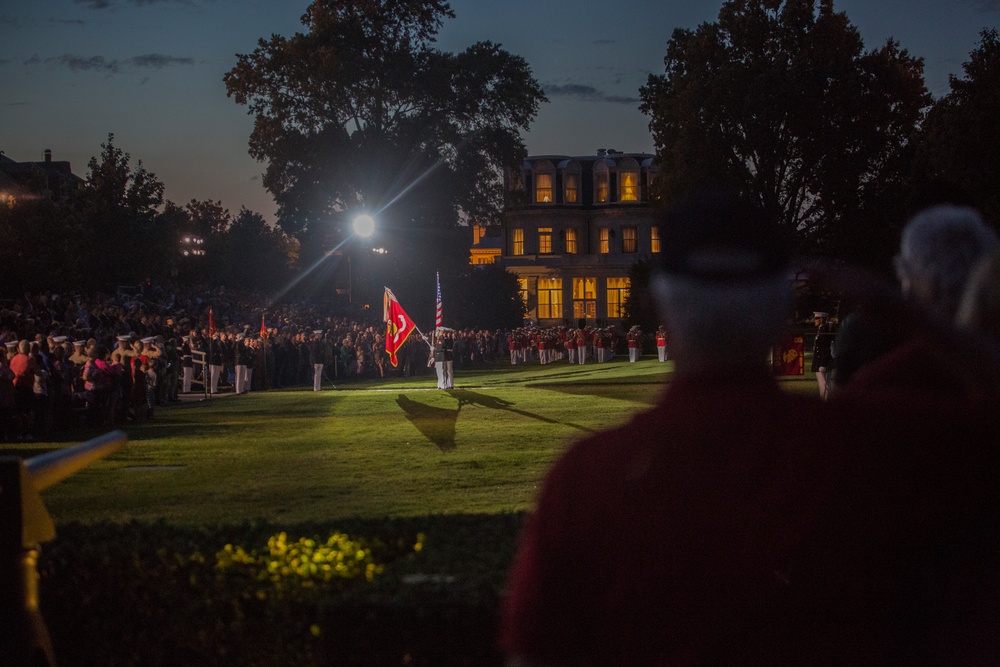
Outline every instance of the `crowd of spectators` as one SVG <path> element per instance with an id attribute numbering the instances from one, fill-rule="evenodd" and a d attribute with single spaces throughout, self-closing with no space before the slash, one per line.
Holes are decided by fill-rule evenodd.
<path id="1" fill-rule="evenodd" d="M 106 428 L 151 418 L 156 408 L 179 400 L 183 394 L 259 391 L 307 385 L 313 382 L 314 340 L 321 340 L 325 382 L 333 385 L 361 378 L 401 377 L 429 373 L 431 344 L 419 334 L 411 335 L 397 355 L 399 364 L 393 368 L 385 351 L 383 324 L 377 316 L 346 315 L 333 304 L 284 298 L 278 304 L 260 292 L 215 287 L 162 284 L 119 289 L 115 294 L 25 293 L 20 297 L 0 301 L 0 342 L 6 349 L 0 356 L 0 441 L 27 441 L 49 437 L 51 432 L 86 423 Z M 508 360 L 512 331 L 467 328 L 454 331 L 455 368 L 487 367 Z M 539 359 L 538 336 L 529 337 L 530 358 Z M 237 382 L 237 369 L 246 372 L 247 382 Z M 204 370 L 217 365 L 216 377 Z"/>

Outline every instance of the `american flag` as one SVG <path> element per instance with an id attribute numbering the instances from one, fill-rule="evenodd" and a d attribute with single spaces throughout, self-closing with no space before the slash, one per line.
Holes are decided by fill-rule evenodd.
<path id="1" fill-rule="evenodd" d="M 442 302 L 439 272 L 436 272 L 436 314 L 435 325 L 437 329 L 443 326 L 443 319 Z"/>

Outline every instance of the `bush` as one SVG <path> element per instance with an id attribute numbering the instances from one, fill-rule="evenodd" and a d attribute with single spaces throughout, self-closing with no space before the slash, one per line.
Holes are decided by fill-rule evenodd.
<path id="1" fill-rule="evenodd" d="M 61 525 L 57 539 L 43 547 L 40 563 L 42 612 L 49 627 L 60 666 L 87 665 L 130 666 L 225 665 L 502 665 L 495 641 L 500 600 L 522 516 L 511 514 L 491 516 L 458 515 L 281 527 L 264 523 L 197 529 L 146 523 Z"/>

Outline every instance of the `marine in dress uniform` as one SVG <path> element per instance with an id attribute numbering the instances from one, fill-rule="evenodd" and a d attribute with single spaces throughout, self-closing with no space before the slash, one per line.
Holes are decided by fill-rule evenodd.
<path id="1" fill-rule="evenodd" d="M 664 326 L 660 325 L 657 330 L 656 335 L 656 344 L 659 362 L 663 362 L 667 361 L 667 334 Z"/>
<path id="2" fill-rule="evenodd" d="M 833 344 L 835 333 L 829 322 L 829 313 L 817 311 L 814 314 L 814 322 L 818 328 L 814 341 L 813 356 L 811 369 L 816 375 L 820 398 L 826 400 L 829 395 L 829 374 L 832 367 L 833 357 Z"/>

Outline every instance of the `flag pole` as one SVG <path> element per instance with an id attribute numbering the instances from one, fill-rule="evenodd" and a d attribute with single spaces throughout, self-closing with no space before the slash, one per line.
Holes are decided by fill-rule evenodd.
<path id="1" fill-rule="evenodd" d="M 426 335 L 420 330 L 418 326 L 414 322 L 414 328 L 429 347 L 432 352 L 433 350 L 433 344 L 429 341 L 427 339 Z"/>

